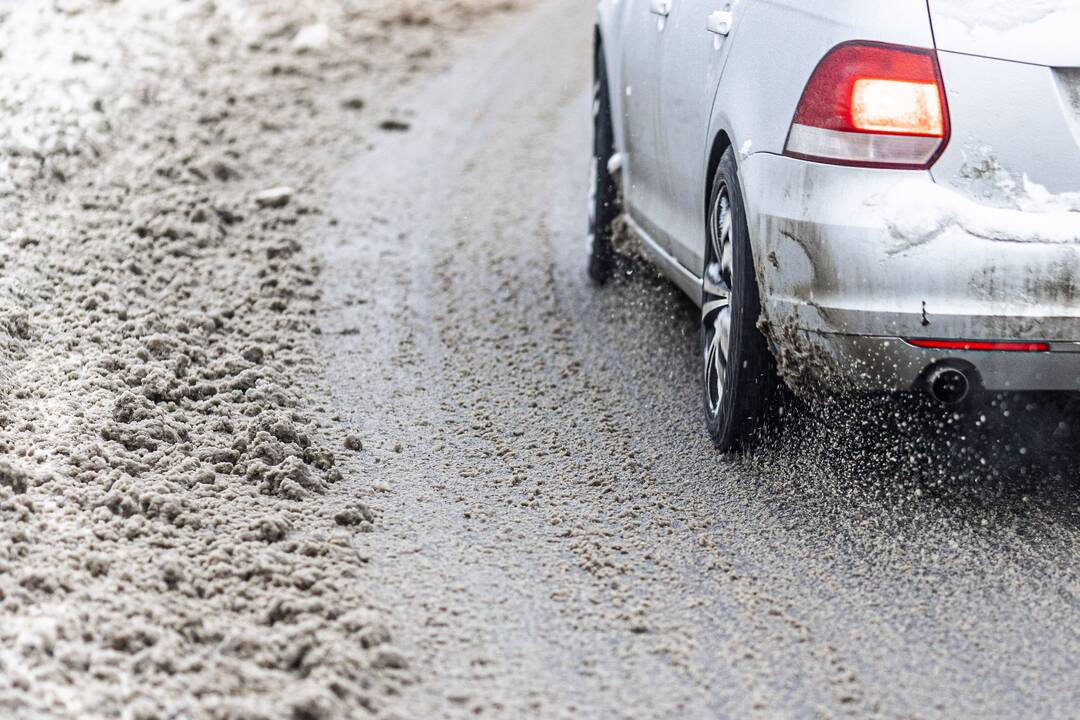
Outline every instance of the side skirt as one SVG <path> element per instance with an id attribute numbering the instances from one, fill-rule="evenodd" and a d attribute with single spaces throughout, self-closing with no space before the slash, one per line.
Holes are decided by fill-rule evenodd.
<path id="1" fill-rule="evenodd" d="M 672 255 L 664 249 L 627 213 L 625 219 L 631 230 L 642 242 L 664 275 L 674 282 L 694 303 L 700 305 L 701 299 L 701 278 L 683 265 Z"/>

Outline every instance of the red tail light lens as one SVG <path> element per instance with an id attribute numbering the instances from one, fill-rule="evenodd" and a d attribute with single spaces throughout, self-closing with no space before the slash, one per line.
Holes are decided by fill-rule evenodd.
<path id="1" fill-rule="evenodd" d="M 1045 342 L 1003 341 L 949 340 L 915 339 L 906 339 L 907 343 L 916 347 L 928 349 L 936 349 L 958 351 L 993 351 L 1016 352 L 1049 352 L 1051 346 Z"/>
<path id="2" fill-rule="evenodd" d="M 802 95 L 788 137 L 785 154 L 809 160 L 861 166 L 904 168 L 928 168 L 944 149 L 949 135 L 949 117 L 940 70 L 934 50 L 863 42 L 841 44 L 829 52 L 814 71 Z"/>

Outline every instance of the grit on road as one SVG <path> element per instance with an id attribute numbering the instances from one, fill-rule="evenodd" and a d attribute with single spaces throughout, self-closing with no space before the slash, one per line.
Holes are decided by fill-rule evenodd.
<path id="1" fill-rule="evenodd" d="M 381 529 L 355 542 L 418 682 L 401 697 L 398 711 L 407 716 L 594 717 L 856 717 L 1071 716 L 1080 703 L 1078 576 L 1080 496 L 1073 474 L 1040 464 L 1007 462 L 1024 447 L 1022 437 L 987 452 L 936 452 L 940 443 L 903 426 L 870 441 L 878 427 L 851 419 L 824 430 L 808 425 L 748 458 L 722 460 L 710 446 L 701 421 L 696 309 L 643 264 L 632 262 L 614 285 L 594 289 L 584 276 L 584 202 L 590 127 L 591 2 L 552 0 L 500 18 L 456 48 L 452 65 L 396 97 L 411 117 L 411 128 L 361 152 L 341 170 L 328 211 L 338 221 L 324 240 L 323 350 L 335 407 L 373 440 L 352 487 L 376 494 Z"/>

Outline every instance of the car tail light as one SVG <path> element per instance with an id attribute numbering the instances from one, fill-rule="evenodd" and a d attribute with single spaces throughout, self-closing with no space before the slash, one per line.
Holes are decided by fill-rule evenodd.
<path id="1" fill-rule="evenodd" d="M 949 138 L 949 117 L 939 65 L 934 50 L 861 42 L 840 44 L 823 58 L 807 83 L 796 111 L 786 144 L 785 154 L 803 159 L 847 165 L 900 168 L 929 168 L 944 148 Z"/>
<path id="2" fill-rule="evenodd" d="M 908 339 L 904 342 L 919 348 L 961 351 L 994 351 L 1017 352 L 1050 352 L 1050 343 L 1042 342 L 1014 341 L 991 341 L 957 340 Z"/>

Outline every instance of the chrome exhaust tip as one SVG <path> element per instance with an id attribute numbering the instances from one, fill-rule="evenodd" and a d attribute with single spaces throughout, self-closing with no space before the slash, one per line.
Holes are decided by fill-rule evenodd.
<path id="1" fill-rule="evenodd" d="M 967 374 L 961 370 L 951 366 L 939 366 L 931 370 L 927 377 L 927 386 L 932 397 L 939 402 L 946 405 L 956 405 L 966 400 L 971 391 L 971 382 Z"/>

